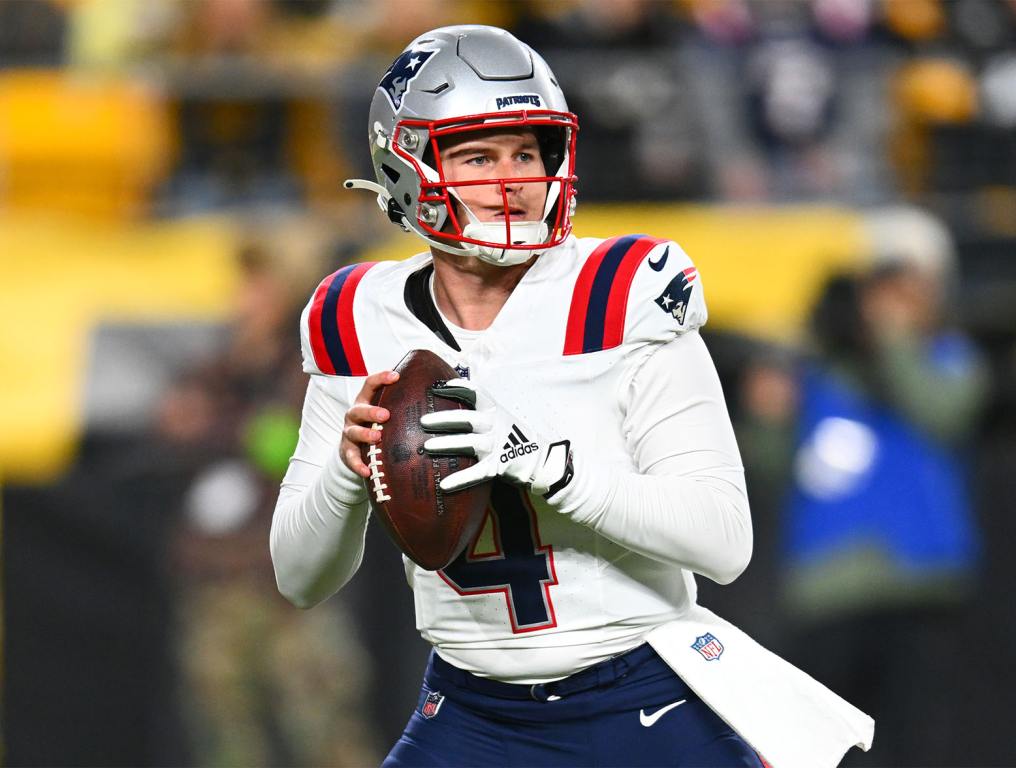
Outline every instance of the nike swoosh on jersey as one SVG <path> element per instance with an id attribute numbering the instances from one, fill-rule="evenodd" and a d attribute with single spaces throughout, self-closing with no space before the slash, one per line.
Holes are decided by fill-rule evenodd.
<path id="1" fill-rule="evenodd" d="M 655 271 L 662 271 L 669 256 L 669 245 L 667 247 L 662 255 L 657 261 L 647 260 L 650 267 Z"/>
<path id="2" fill-rule="evenodd" d="M 681 705 L 687 702 L 683 699 L 661 708 L 651 715 L 647 715 L 644 710 L 640 710 L 640 721 L 641 725 L 648 728 L 654 725 L 663 715 Z"/>

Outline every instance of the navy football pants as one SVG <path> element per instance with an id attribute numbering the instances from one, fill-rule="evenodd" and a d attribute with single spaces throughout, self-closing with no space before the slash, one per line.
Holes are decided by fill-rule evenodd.
<path id="1" fill-rule="evenodd" d="M 514 766 L 529 768 L 537 766 L 667 766 L 723 768 L 742 766 L 760 768 L 764 765 L 749 745 L 718 717 L 683 682 L 647 644 L 632 651 L 589 668 L 563 680 L 538 686 L 514 685 L 479 678 L 453 666 L 432 653 L 419 702 L 403 734 L 383 764 L 383 768 L 454 766 Z"/>

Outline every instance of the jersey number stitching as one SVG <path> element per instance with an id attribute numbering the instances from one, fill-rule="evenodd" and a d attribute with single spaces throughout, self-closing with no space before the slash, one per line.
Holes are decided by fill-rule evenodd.
<path id="1" fill-rule="evenodd" d="M 495 550 L 488 553 L 476 553 L 476 540 L 448 566 L 438 572 L 442 579 L 460 595 L 504 593 L 513 634 L 556 628 L 557 623 L 549 588 L 557 584 L 552 545 L 541 544 L 536 513 L 525 491 L 499 481 L 493 486 L 488 514 L 492 519 Z"/>

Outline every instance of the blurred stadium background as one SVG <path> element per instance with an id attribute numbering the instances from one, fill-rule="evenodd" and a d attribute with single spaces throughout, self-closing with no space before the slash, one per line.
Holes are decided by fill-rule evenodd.
<path id="1" fill-rule="evenodd" d="M 341 192 L 341 179 L 370 173 L 364 139 L 367 105 L 383 70 L 420 31 L 450 23 L 491 23 L 507 27 L 545 54 L 580 117 L 578 234 L 600 236 L 643 231 L 676 239 L 695 259 L 709 291 L 709 336 L 744 452 L 757 535 L 755 560 L 738 583 L 721 591 L 703 584 L 704 602 L 808 670 L 807 633 L 821 626 L 843 656 L 816 650 L 855 684 L 845 693 L 879 719 L 875 754 L 851 764 L 1013 765 L 1016 757 L 1010 719 L 1016 710 L 1016 569 L 1012 558 L 1016 485 L 1016 3 L 1011 0 L 302 0 L 0 0 L 0 473 L 3 545 L 3 760 L 10 765 L 372 765 L 394 739 L 412 708 L 426 650 L 413 630 L 410 597 L 395 550 L 373 526 L 363 569 L 343 594 L 307 614 L 286 605 L 274 588 L 266 540 L 275 491 L 294 443 L 303 389 L 295 318 L 317 280 L 346 261 L 405 256 L 420 249 L 379 217 L 370 196 Z M 946 588 L 933 594 L 902 579 L 890 600 L 871 588 L 851 591 L 835 621 L 795 591 L 785 540 L 784 500 L 794 471 L 786 459 L 798 401 L 793 371 L 814 346 L 808 319 L 833 275 L 872 275 L 888 258 L 937 263 L 939 284 L 926 295 L 936 315 L 977 344 L 986 384 L 958 432 L 973 498 L 972 556 Z M 872 624 L 837 625 L 856 616 L 876 616 Z"/>

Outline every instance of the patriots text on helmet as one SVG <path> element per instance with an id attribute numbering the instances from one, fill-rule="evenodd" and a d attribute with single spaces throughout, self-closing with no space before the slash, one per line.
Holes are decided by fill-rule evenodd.
<path id="1" fill-rule="evenodd" d="M 500 110 L 512 107 L 530 105 L 537 108 L 542 108 L 542 103 L 539 94 L 519 94 L 509 96 L 497 97 L 496 102 L 496 108 Z"/>

